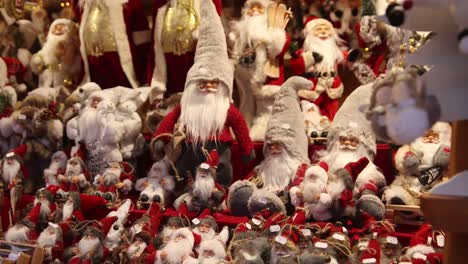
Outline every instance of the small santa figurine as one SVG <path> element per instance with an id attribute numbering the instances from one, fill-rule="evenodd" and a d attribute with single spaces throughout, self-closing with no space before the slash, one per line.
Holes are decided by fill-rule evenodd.
<path id="1" fill-rule="evenodd" d="M 65 170 L 63 174 L 58 174 L 57 178 L 59 185 L 59 189 L 58 193 L 64 197 L 69 192 L 80 192 L 89 187 L 89 180 L 88 182 L 89 175 L 86 169 L 85 165 L 83 161 L 80 157 L 76 156 L 69 159 L 66 166 Z"/>
<path id="2" fill-rule="evenodd" d="M 45 255 L 44 260 L 48 263 L 53 263 L 57 261 L 63 261 L 64 246 L 63 241 L 63 234 L 69 230 L 70 226 L 66 223 L 54 224 L 56 223 L 49 222 L 47 228 L 42 231 L 39 236 L 37 240 L 37 244 L 45 250 Z"/>
<path id="3" fill-rule="evenodd" d="M 30 211 L 25 218 L 11 226 L 10 227 L 5 234 L 5 239 L 7 242 L 20 243 L 27 243 L 32 240 L 36 240 L 38 236 L 36 229 L 37 224 L 40 216 L 41 204 L 37 203 Z"/>
<path id="4" fill-rule="evenodd" d="M 153 29 L 152 47 L 150 50 L 148 65 L 148 83 L 162 92 L 165 92 L 167 97 L 180 92 L 184 90 L 187 75 L 193 64 L 199 36 L 202 36 L 200 24 L 206 19 L 211 19 L 201 14 L 201 5 L 202 1 L 195 1 L 187 2 L 182 6 L 178 0 L 169 0 L 154 2 L 153 7 Z M 215 6 L 217 13 L 213 13 L 214 16 L 220 16 L 222 11 L 222 0 L 212 0 Z"/>
<path id="5" fill-rule="evenodd" d="M 252 152 L 253 146 L 246 123 L 242 115 L 232 103 L 233 72 L 227 56 L 227 48 L 221 20 L 217 14 L 214 4 L 210 1 L 201 1 L 200 14 L 201 20 L 199 29 L 200 33 L 196 51 L 195 62 L 188 74 L 181 102 L 174 110 L 165 117 L 154 134 L 151 144 L 152 149 L 156 156 L 163 157 L 164 146 L 170 139 L 168 135 L 178 131 L 186 135 L 180 158 L 176 161 L 175 166 L 179 174 L 184 180 L 188 179 L 187 170 L 195 176 L 195 170 L 206 158 L 204 154 L 207 150 L 216 149 L 220 158 L 219 169 L 217 173 L 217 181 L 226 187 L 232 180 L 232 168 L 230 160 L 230 146 L 234 140 L 231 131 L 232 129 L 239 144 L 244 162 L 254 157 Z"/>
<path id="6" fill-rule="evenodd" d="M 105 169 L 102 175 L 96 175 L 94 181 L 94 185 L 97 186 L 97 190 L 96 195 L 103 196 L 106 200 L 115 201 L 116 196 L 118 191 L 125 195 L 132 189 L 134 177 L 134 168 L 129 163 L 125 162 L 112 162 L 107 169 Z"/>
<path id="7" fill-rule="evenodd" d="M 10 150 L 16 147 L 20 144 L 20 137 L 14 133 L 12 126 L 12 119 L 11 117 L 15 106 L 17 102 L 17 94 L 13 87 L 7 85 L 3 86 L 0 82 L 0 146 L 0 155 L 4 155 Z M 0 68 L 2 67 L 0 61 Z"/>
<path id="8" fill-rule="evenodd" d="M 226 241 L 222 240 L 218 238 L 203 240 L 200 244 L 197 250 L 198 258 L 195 258 L 190 256 L 181 263 L 185 264 L 202 264 L 217 263 L 221 263 L 226 260 L 227 253 L 226 250 Z"/>
<path id="9" fill-rule="evenodd" d="M 103 89 L 119 86 L 138 88 L 140 85 L 145 83 L 146 53 L 149 51 L 150 35 L 151 33 L 149 29 L 143 6 L 140 0 L 111 1 L 97 0 L 73 0 L 72 5 L 75 9 L 76 17 L 80 18 L 80 27 L 79 31 L 80 47 L 81 56 L 84 63 L 84 71 L 83 84 L 90 81 L 98 83 Z"/>
<path id="10" fill-rule="evenodd" d="M 195 224 L 192 229 L 194 233 L 200 236 L 202 241 L 207 240 L 215 239 L 219 239 L 225 241 L 229 238 L 229 230 L 226 225 L 218 234 L 219 227 L 215 219 L 211 214 L 210 209 L 205 209 L 198 217 L 193 219 L 191 223 Z"/>
<path id="11" fill-rule="evenodd" d="M 55 193 L 52 193 L 49 189 L 43 188 L 37 191 L 35 195 L 35 198 L 33 202 L 33 207 L 37 204 L 41 204 L 39 219 L 37 225 L 37 229 L 41 231 L 47 226 L 48 222 L 53 220 L 57 206 L 54 200 Z"/>
<path id="12" fill-rule="evenodd" d="M 44 169 L 43 175 L 45 183 L 46 183 L 46 187 L 53 186 L 59 186 L 59 182 L 58 181 L 57 176 L 61 174 L 65 174 L 68 162 L 68 159 L 66 154 L 62 151 L 57 151 L 52 155 L 50 164 L 48 168 Z"/>
<path id="13" fill-rule="evenodd" d="M 409 260 L 413 263 L 418 264 L 427 263 L 434 264 L 441 263 L 443 259 L 443 255 L 442 254 L 444 250 L 446 237 L 442 231 L 435 230 L 432 226 L 428 224 L 423 224 L 420 228 L 411 239 L 409 247 L 402 258 Z"/>
<path id="14" fill-rule="evenodd" d="M 139 201 L 140 207 L 146 203 L 150 203 L 154 201 L 162 204 L 166 204 L 165 203 L 171 195 L 175 187 L 174 176 L 169 174 L 170 167 L 169 160 L 163 159 L 154 163 L 148 172 L 146 177 L 138 179 L 135 184 L 135 189 L 141 192 L 139 197 Z"/>
<path id="15" fill-rule="evenodd" d="M 117 219 L 117 217 L 108 217 L 101 219 L 97 225 L 87 227 L 86 231 L 85 231 L 83 236 L 77 244 L 71 249 L 73 256 L 68 260 L 67 264 L 92 263 L 101 263 L 103 260 L 105 249 L 103 245 L 103 241 L 109 230 L 113 224 Z"/>
<path id="16" fill-rule="evenodd" d="M 320 109 L 321 114 L 327 117 L 332 121 L 339 107 L 338 99 L 342 96 L 344 89 L 340 76 L 338 74 L 338 66 L 346 62 L 346 53 L 341 50 L 341 41 L 332 25 L 328 20 L 317 18 L 309 21 L 306 25 L 304 30 L 305 38 L 303 49 L 297 51 L 294 55 L 290 62 L 292 71 L 296 75 L 304 76 L 313 82 L 309 90 L 304 90 L 298 93 L 302 99 L 307 100 L 316 104 Z"/>
<path id="17" fill-rule="evenodd" d="M 168 212 L 166 210 L 165 215 L 169 216 L 166 221 L 166 222 L 161 231 L 155 238 L 155 245 L 161 246 L 167 243 L 170 239 L 173 233 L 180 228 L 182 228 L 191 225 L 188 216 L 188 208 L 186 204 L 182 204 L 177 211 L 173 210 Z M 135 230 L 139 230 L 138 228 Z"/>
<path id="18" fill-rule="evenodd" d="M 190 211 L 201 212 L 207 208 L 214 211 L 219 211 L 221 203 L 223 202 L 227 192 L 223 186 L 216 182 L 216 171 L 218 167 L 219 157 L 216 150 L 212 150 L 209 155 L 208 159 L 203 163 L 199 165 L 196 172 L 196 176 L 189 192 L 181 196 L 174 202 L 174 206 L 178 208 L 181 202 L 185 201 Z"/>
<path id="19" fill-rule="evenodd" d="M 46 41 L 40 51 L 33 55 L 31 62 L 31 67 L 33 71 L 39 75 L 39 87 L 47 87 L 54 88 L 58 90 L 62 87 L 67 88 L 69 92 L 73 90 L 80 81 L 81 67 L 81 58 L 79 50 L 79 36 L 78 27 L 72 20 L 61 18 L 53 21 L 50 26 Z"/>
<path id="20" fill-rule="evenodd" d="M 318 106 L 317 105 L 306 100 L 301 100 L 301 107 L 304 117 L 306 133 L 310 138 L 315 139 L 322 138 L 326 138 L 328 134 L 328 129 L 330 125 L 330 121 L 327 116 L 322 115 Z"/>
<path id="21" fill-rule="evenodd" d="M 361 9 L 360 11 L 361 4 L 361 0 L 338 0 L 334 6 L 334 10 L 330 14 L 330 19 L 337 31 L 339 35 L 342 39 L 346 41 L 350 44 L 354 29 L 355 25 L 359 23 L 361 16 Z"/>
<path id="22" fill-rule="evenodd" d="M 85 220 L 81 210 L 81 198 L 79 193 L 77 192 L 69 192 L 66 200 L 61 209 L 56 215 L 56 222 L 80 222 Z"/>
<path id="23" fill-rule="evenodd" d="M 8 152 L 5 156 L 0 165 L 2 180 L 0 183 L 5 192 L 9 194 L 10 201 L 12 214 L 12 218 L 16 211 L 16 206 L 21 200 L 28 177 L 28 172 L 26 168 L 23 163 L 22 155 L 24 155 L 26 148 L 20 147 L 11 152 Z"/>
<path id="24" fill-rule="evenodd" d="M 169 264 L 179 264 L 183 263 L 186 259 L 190 257 L 194 257 L 194 251 L 193 253 L 194 246 L 200 242 L 195 240 L 200 237 L 194 235 L 190 229 L 186 227 L 176 230 L 171 236 L 169 241 L 158 251 L 156 255 L 156 259 L 155 263 L 158 264 L 166 263 Z"/>
<path id="25" fill-rule="evenodd" d="M 240 111 L 244 116 L 250 128 L 250 135 L 253 141 L 263 141 L 265 136 L 267 124 L 270 117 L 273 103 L 282 83 L 285 81 L 284 66 L 284 55 L 288 50 L 290 38 L 284 29 L 289 19 L 285 5 L 277 5 L 274 1 L 268 0 L 249 0 L 244 3 L 242 11 L 242 16 L 239 21 L 233 22 L 232 30 L 229 34 L 230 41 L 232 42 L 231 57 L 236 67 L 235 72 L 235 78 L 240 96 Z M 270 4 L 273 8 L 274 12 L 270 11 Z"/>
<path id="26" fill-rule="evenodd" d="M 287 202 L 289 188 L 294 185 L 298 185 L 302 180 L 310 162 L 308 156 L 308 139 L 305 133 L 304 119 L 302 115 L 296 90 L 302 89 L 306 89 L 313 83 L 301 77 L 292 77 L 283 84 L 274 104 L 272 116 L 268 124 L 264 149 L 264 160 L 246 177 L 251 181 L 250 185 L 254 185 L 261 190 L 277 195 Z M 246 194 L 247 189 L 242 190 L 246 185 L 245 181 L 240 181 L 230 186 L 228 201 L 228 206 L 232 209 L 234 204 L 240 204 L 233 207 L 243 210 L 247 208 L 245 203 L 243 207 L 241 202 L 247 202 L 246 198 L 248 198 L 254 193 Z"/>
<path id="27" fill-rule="evenodd" d="M 154 259 L 156 251 L 152 244 L 152 236 L 153 236 L 150 232 L 146 231 L 139 231 L 134 237 L 129 246 L 124 249 L 120 252 L 121 258 L 122 263 L 154 263 Z"/>

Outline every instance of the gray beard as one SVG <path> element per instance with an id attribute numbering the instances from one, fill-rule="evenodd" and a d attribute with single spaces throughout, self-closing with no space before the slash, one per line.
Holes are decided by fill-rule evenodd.
<path id="1" fill-rule="evenodd" d="M 270 191 L 275 192 L 279 192 L 284 190 L 290 183 L 294 178 L 296 174 L 297 169 L 301 162 L 297 160 L 292 158 L 284 149 L 282 153 L 274 156 L 267 154 L 265 159 L 259 166 L 259 171 L 263 184 L 263 188 Z"/>
<path id="2" fill-rule="evenodd" d="M 206 201 L 211 197 L 212 193 L 213 190 L 215 186 L 215 182 L 213 178 L 214 177 L 209 176 L 204 178 L 197 175 L 196 179 L 194 183 L 193 195 L 198 197 L 205 201 Z"/>

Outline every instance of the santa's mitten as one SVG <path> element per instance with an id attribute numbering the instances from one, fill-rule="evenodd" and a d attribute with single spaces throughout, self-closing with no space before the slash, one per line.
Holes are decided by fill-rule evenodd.
<path id="1" fill-rule="evenodd" d="M 403 159 L 403 167 L 406 172 L 412 172 L 416 171 L 419 166 L 420 163 L 420 159 L 416 153 L 409 151 L 410 152 L 406 152 Z"/>
<path id="2" fill-rule="evenodd" d="M 354 181 L 350 173 L 346 169 L 342 168 L 343 169 L 339 169 L 334 173 L 337 178 L 341 180 L 344 184 L 347 190 L 352 190 L 354 187 Z"/>
<path id="3" fill-rule="evenodd" d="M 359 49 L 353 49 L 349 51 L 348 55 L 347 60 L 352 63 L 358 61 L 362 56 L 362 51 Z"/>
<path id="4" fill-rule="evenodd" d="M 445 168 L 447 167 L 449 162 L 451 149 L 450 148 L 449 146 L 443 145 L 442 145 L 435 154 L 433 159 L 433 163 L 435 166 L 439 166 Z"/>
<path id="5" fill-rule="evenodd" d="M 367 190 L 366 190 L 364 191 L 363 191 L 361 196 L 357 202 L 356 203 L 356 214 L 358 218 L 362 211 L 374 217 L 377 220 L 381 220 L 384 218 L 385 214 L 385 207 L 381 200 L 371 191 Z"/>

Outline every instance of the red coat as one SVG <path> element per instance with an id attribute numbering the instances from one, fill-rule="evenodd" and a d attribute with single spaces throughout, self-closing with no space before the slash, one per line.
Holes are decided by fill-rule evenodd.
<path id="1" fill-rule="evenodd" d="M 96 57 L 87 55 L 82 40 L 80 48 L 84 66 L 84 73 L 83 82 L 92 81 L 97 83 L 103 88 L 109 88 L 121 85 L 121 86 L 137 88 L 145 83 L 146 55 L 149 49 L 151 34 L 141 0 L 103 0 L 109 11 L 109 21 L 112 32 L 113 31 L 117 48 L 117 52 L 105 52 L 102 56 Z M 79 19 L 82 26 L 84 26 L 89 14 L 90 9 L 87 0 L 72 0 L 76 15 Z M 83 31 L 80 27 L 80 40 L 84 39 Z M 84 1 L 82 5 L 78 3 Z"/>
<path id="2" fill-rule="evenodd" d="M 236 107 L 232 103 L 228 110 L 227 117 L 224 128 L 217 139 L 219 142 L 226 143 L 230 143 L 234 140 L 231 134 L 230 128 L 232 129 L 235 135 L 240 147 L 242 155 L 248 156 L 251 152 L 253 148 L 253 144 L 251 140 L 249 135 L 249 131 L 246 123 L 242 115 Z M 170 135 L 174 131 L 174 127 L 178 120 L 181 114 L 181 106 L 177 105 L 161 122 L 157 130 L 153 135 L 153 138 L 157 137 L 162 134 L 169 133 Z M 169 137 L 160 137 L 164 140 L 169 141 Z M 188 138 L 187 143 L 191 142 L 190 138 Z M 214 141 L 214 136 L 209 139 Z"/>
<path id="3" fill-rule="evenodd" d="M 320 113 L 325 116 L 332 120 L 338 110 L 339 106 L 338 98 L 342 96 L 343 90 L 343 85 L 341 79 L 338 74 L 338 65 L 336 65 L 335 70 L 335 76 L 333 79 L 333 83 L 329 89 L 325 91 L 321 92 L 319 97 L 313 101 L 320 109 Z M 304 51 L 301 49 L 296 52 L 296 57 L 291 59 L 290 62 L 292 72 L 296 75 L 305 75 L 309 73 L 306 66 L 306 63 L 303 56 Z M 306 77 L 313 82 L 314 87 L 311 87 L 311 91 L 315 91 L 316 89 L 319 78 L 317 77 Z M 344 58 L 346 59 L 348 53 L 344 53 Z M 308 99 L 302 98 L 300 100 L 306 100 Z"/>
<path id="4" fill-rule="evenodd" d="M 148 58 L 147 76 L 147 82 L 152 85 L 155 85 L 154 79 L 161 80 L 165 79 L 166 95 L 169 95 L 183 91 L 185 86 L 186 77 L 189 70 L 194 62 L 194 51 L 180 55 L 176 55 L 172 53 L 164 53 L 164 58 L 159 58 L 156 56 L 161 56 L 160 50 L 156 52 L 156 49 L 160 49 L 158 42 L 155 40 L 160 36 L 161 32 L 157 32 L 160 28 L 159 24 L 162 14 L 165 10 L 169 1 L 165 0 L 166 1 L 154 1 L 153 10 L 153 27 L 151 39 L 151 46 Z M 222 12 L 222 0 L 213 0 L 219 15 L 221 16 Z M 161 66 L 165 68 L 166 76 L 159 76 L 159 67 Z M 155 70 L 157 66 L 158 71 Z"/>
<path id="5" fill-rule="evenodd" d="M 370 67 L 375 75 L 378 76 L 386 71 L 387 56 L 389 49 L 385 42 L 382 43 L 374 47 L 370 48 L 368 47 L 366 42 L 362 39 L 361 34 L 361 27 L 358 23 L 355 28 L 358 39 L 358 44 L 360 49 L 364 50 L 367 48 L 371 49 L 369 50 L 370 56 L 364 62 Z"/>

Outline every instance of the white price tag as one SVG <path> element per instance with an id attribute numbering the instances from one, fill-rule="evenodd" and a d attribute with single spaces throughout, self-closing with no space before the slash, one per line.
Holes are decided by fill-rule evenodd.
<path id="1" fill-rule="evenodd" d="M 279 232 L 280 230 L 281 229 L 279 225 L 272 225 L 274 226 L 270 226 L 270 232 L 275 233 L 275 232 Z"/>
<path id="2" fill-rule="evenodd" d="M 252 226 L 248 223 L 245 224 L 248 229 L 252 229 Z"/>
<path id="3" fill-rule="evenodd" d="M 335 233 L 333 236 L 333 238 L 338 239 L 336 240 L 344 241 L 345 240 L 345 236 L 341 235 L 342 234 Z"/>
<path id="4" fill-rule="evenodd" d="M 432 237 L 427 237 L 427 245 L 431 245 L 432 243 Z"/>
<path id="5" fill-rule="evenodd" d="M 416 259 L 420 259 L 425 261 L 426 259 L 427 261 L 427 256 L 419 252 L 416 252 L 412 257 Z"/>
<path id="6" fill-rule="evenodd" d="M 397 245 L 398 243 L 398 238 L 393 236 L 388 236 L 386 239 L 387 243 Z"/>
<path id="7" fill-rule="evenodd" d="M 192 221 L 193 224 L 197 225 L 201 222 L 200 221 L 198 218 L 194 218 Z"/>
<path id="8" fill-rule="evenodd" d="M 261 221 L 260 220 L 256 218 L 252 218 L 252 220 L 253 224 L 257 225 L 257 226 L 261 224 Z"/>
<path id="9" fill-rule="evenodd" d="M 22 120 L 26 120 L 27 119 L 26 115 L 22 114 L 21 113 L 18 117 L 18 119 Z"/>
<path id="10" fill-rule="evenodd" d="M 442 235 L 438 235 L 436 238 L 438 248 L 439 247 L 444 247 L 445 243 L 445 237 Z"/>
<path id="11" fill-rule="evenodd" d="M 362 262 L 364 264 L 375 263 L 377 262 L 375 258 L 366 258 L 368 259 L 363 259 Z"/>
<path id="12" fill-rule="evenodd" d="M 10 152 L 6 154 L 6 157 L 9 158 L 13 157 L 15 155 L 14 152 Z"/>
<path id="13" fill-rule="evenodd" d="M 347 233 L 348 232 L 347 228 L 343 226 L 342 229 L 344 233 Z"/>
<path id="14" fill-rule="evenodd" d="M 373 237 L 376 238 L 377 238 L 378 234 L 377 232 L 373 232 Z"/>
<path id="15" fill-rule="evenodd" d="M 304 236 L 309 237 L 312 235 L 311 230 L 309 229 L 302 229 L 301 231 Z"/>
<path id="16" fill-rule="evenodd" d="M 359 249 L 368 248 L 369 242 L 370 241 L 362 241 L 358 243 L 358 247 Z"/>
<path id="17" fill-rule="evenodd" d="M 202 163 L 200 166 L 200 168 L 206 170 L 210 168 L 210 167 L 211 166 L 206 163 Z"/>
<path id="18" fill-rule="evenodd" d="M 318 248 L 324 249 L 328 248 L 328 244 L 324 242 L 319 242 L 321 241 L 317 242 L 313 245 Z"/>
<path id="19" fill-rule="evenodd" d="M 283 245 L 287 243 L 287 239 L 283 236 L 276 236 L 275 241 Z"/>

